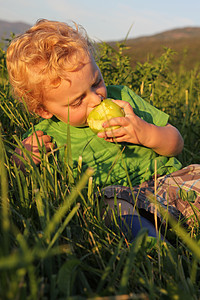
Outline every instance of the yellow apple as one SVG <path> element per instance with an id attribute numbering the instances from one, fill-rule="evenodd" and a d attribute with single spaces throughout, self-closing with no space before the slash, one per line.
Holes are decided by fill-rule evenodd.
<path id="1" fill-rule="evenodd" d="M 125 115 L 123 109 L 118 105 L 111 100 L 113 99 L 107 99 L 109 98 L 105 99 L 97 106 L 91 111 L 87 119 L 88 124 L 91 130 L 96 133 L 101 132 L 105 130 L 107 131 L 109 130 L 113 130 L 119 127 L 120 126 L 111 126 L 104 129 L 102 126 L 102 124 L 106 121 L 110 120 L 112 118 L 118 117 L 122 117 Z"/>

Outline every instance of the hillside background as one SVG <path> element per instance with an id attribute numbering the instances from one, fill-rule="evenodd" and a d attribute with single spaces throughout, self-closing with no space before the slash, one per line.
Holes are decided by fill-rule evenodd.
<path id="1" fill-rule="evenodd" d="M 173 62 L 172 67 L 177 72 L 182 64 L 186 70 L 190 70 L 200 63 L 200 27 L 186 27 L 167 31 L 151 36 L 147 36 L 131 39 L 127 39 L 125 44 L 129 47 L 123 52 L 130 57 L 132 67 L 134 67 L 138 62 L 143 63 L 148 60 L 152 61 L 151 60 L 160 56 L 164 52 L 163 47 L 172 48 L 176 53 Z M 21 33 L 28 29 L 32 25 L 21 22 L 8 22 L 0 20 L 0 37 L 4 39 L 9 37 L 11 32 L 16 34 Z M 108 43 L 115 48 L 116 43 L 112 41 Z"/>
<path id="2" fill-rule="evenodd" d="M 8 38 L 12 32 L 13 33 L 18 34 L 23 32 L 28 29 L 31 25 L 23 22 L 9 22 L 1 20 L 0 21 L 0 39 L 4 38 Z"/>
<path id="3" fill-rule="evenodd" d="M 163 52 L 163 47 L 172 48 L 176 53 L 174 57 L 173 65 L 173 69 L 178 70 L 182 64 L 188 70 L 193 69 L 196 65 L 200 63 L 200 27 L 187 27 L 163 32 L 152 36 L 147 36 L 139 38 L 133 39 L 127 39 L 126 44 L 129 48 L 125 52 L 131 59 L 131 64 L 134 68 L 137 62 L 143 63 L 149 59 L 150 61 L 154 58 L 160 57 Z"/>

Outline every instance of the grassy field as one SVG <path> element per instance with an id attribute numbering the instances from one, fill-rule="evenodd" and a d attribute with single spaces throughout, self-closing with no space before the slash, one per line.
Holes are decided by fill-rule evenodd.
<path id="1" fill-rule="evenodd" d="M 0 153 L 0 299 L 49 299 L 53 300 L 62 299 L 171 299 L 200 299 L 200 271 L 199 220 L 195 222 L 192 227 L 188 228 L 168 217 L 167 221 L 170 225 L 166 233 L 169 243 L 162 242 L 159 238 L 155 241 L 148 238 L 145 230 L 141 230 L 134 242 L 130 244 L 117 225 L 109 229 L 105 224 L 105 215 L 101 215 L 102 203 L 95 199 L 96 187 L 92 179 L 92 170 L 88 169 L 86 173 L 81 173 L 81 158 L 79 164 L 79 172 L 76 178 L 70 171 L 70 153 L 66 151 L 65 166 L 64 170 L 56 160 L 50 163 L 48 155 L 43 154 L 41 166 L 37 169 L 32 161 L 26 162 L 26 177 L 11 161 L 11 156 L 16 145 L 21 146 L 22 134 L 39 120 L 20 105 L 12 95 L 7 75 L 5 60 L 6 53 L 1 49 L 0 56 L 0 118 L 1 122 Z M 197 66 L 187 72 L 183 64 L 177 73 L 172 70 L 173 50 L 165 49 L 161 56 L 150 62 L 139 63 L 132 69 L 128 55 L 123 55 L 127 45 L 117 44 L 115 50 L 102 42 L 97 60 L 107 84 L 121 84 L 126 85 L 157 107 L 170 114 L 170 122 L 179 129 L 185 140 L 185 147 L 179 158 L 183 165 L 200 162 L 200 74 Z"/>

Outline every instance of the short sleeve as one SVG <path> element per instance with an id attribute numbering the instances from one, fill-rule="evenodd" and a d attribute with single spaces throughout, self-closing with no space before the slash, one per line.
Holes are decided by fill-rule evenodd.
<path id="1" fill-rule="evenodd" d="M 163 126 L 167 125 L 169 117 L 169 115 L 156 108 L 146 101 L 139 96 L 135 94 L 132 90 L 125 86 L 109 86 L 107 87 L 108 93 L 108 97 L 110 97 L 114 99 L 117 99 L 129 102 L 133 109 L 134 113 L 147 122 L 153 124 L 157 126 Z"/>

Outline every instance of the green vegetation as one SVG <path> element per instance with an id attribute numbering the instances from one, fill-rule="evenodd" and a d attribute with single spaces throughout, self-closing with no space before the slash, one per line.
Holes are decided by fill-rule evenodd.
<path id="1" fill-rule="evenodd" d="M 27 174 L 25 175 L 11 163 L 11 156 L 16 145 L 21 146 L 21 139 L 26 130 L 39 120 L 20 105 L 12 95 L 8 81 L 5 60 L 5 51 L 0 51 L 0 118 L 1 122 L 0 151 L 0 299 L 52 299 L 104 299 L 119 299 L 116 295 L 121 295 L 121 299 L 198 299 L 200 295 L 200 267 L 199 224 L 198 219 L 191 228 L 186 229 L 169 217 L 165 217 L 171 226 L 166 233 L 171 244 L 148 239 L 145 229 L 141 230 L 134 242 L 130 244 L 117 225 L 109 228 L 105 224 L 106 211 L 101 215 L 103 203 L 94 197 L 97 190 L 92 178 L 92 170 L 88 169 L 86 173 L 82 174 L 80 157 L 78 175 L 74 178 L 71 168 L 69 144 L 67 150 L 63 169 L 57 160 L 49 161 L 49 155 L 43 153 L 40 167 L 36 168 L 30 156 L 22 150 L 30 159 L 26 163 Z M 171 63 L 174 53 L 171 49 L 166 49 L 160 57 L 150 62 L 138 63 L 133 69 L 130 65 L 130 58 L 123 54 L 127 47 L 122 43 L 117 44 L 115 50 L 103 42 L 100 46 L 98 63 L 107 84 L 122 84 L 131 87 L 135 92 L 154 105 L 170 114 L 170 122 L 178 128 L 184 137 L 185 143 L 184 152 L 178 157 L 184 165 L 200 162 L 200 75 L 197 66 L 186 72 L 183 65 L 176 74 L 172 69 Z"/>

